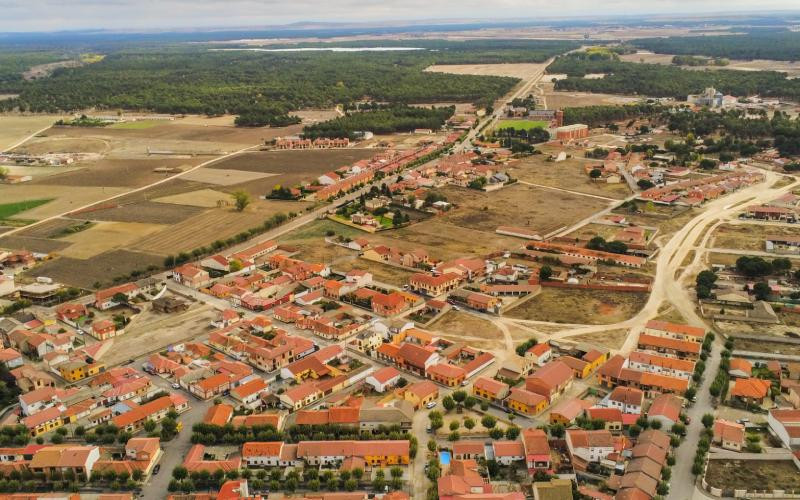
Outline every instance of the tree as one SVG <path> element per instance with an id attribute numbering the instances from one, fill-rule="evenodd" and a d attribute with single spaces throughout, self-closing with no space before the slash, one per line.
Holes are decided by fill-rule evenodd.
<path id="1" fill-rule="evenodd" d="M 477 423 L 471 418 L 468 417 L 464 419 L 464 427 L 469 430 L 473 429 Z"/>
<path id="2" fill-rule="evenodd" d="M 390 473 L 391 477 L 396 478 L 401 478 L 403 475 L 403 469 L 397 466 L 395 466 L 390 469 Z"/>
<path id="3" fill-rule="evenodd" d="M 602 176 L 602 172 L 599 168 L 595 168 L 590 171 L 589 175 L 591 179 L 595 180 Z"/>
<path id="4" fill-rule="evenodd" d="M 704 158 L 699 162 L 699 166 L 701 169 L 708 170 L 712 170 L 717 167 L 717 162 L 711 159 Z"/>
<path id="5" fill-rule="evenodd" d="M 452 410 L 456 406 L 455 402 L 451 396 L 449 395 L 448 395 L 443 398 L 442 403 L 444 408 L 448 411 Z"/>
<path id="6" fill-rule="evenodd" d="M 462 390 L 457 390 L 452 393 L 452 396 L 454 400 L 458 403 L 463 403 L 465 400 L 467 396 L 466 392 Z"/>
<path id="7" fill-rule="evenodd" d="M 148 433 L 154 431 L 157 425 L 153 420 L 149 419 L 144 423 L 144 428 Z"/>
<path id="8" fill-rule="evenodd" d="M 539 280 L 542 281 L 548 281 L 551 277 L 553 272 L 551 267 L 546 265 L 545 265 L 540 268 L 539 273 Z"/>
<path id="9" fill-rule="evenodd" d="M 454 420 L 453 422 L 452 420 L 449 426 L 449 427 L 451 431 L 455 431 L 459 429 L 460 425 L 460 424 L 458 421 Z"/>
<path id="10" fill-rule="evenodd" d="M 0 167 L 0 180 L 5 180 L 9 173 L 9 172 L 8 168 L 1 166 Z"/>
<path id="11" fill-rule="evenodd" d="M 710 429 L 713 425 L 714 421 L 714 417 L 713 414 L 707 413 L 706 413 L 702 416 L 701 421 L 703 425 L 706 429 Z"/>
<path id="12" fill-rule="evenodd" d="M 233 193 L 232 195 L 234 199 L 235 207 L 237 211 L 242 212 L 249 205 L 251 201 L 249 193 L 240 190 Z"/>
<path id="13" fill-rule="evenodd" d="M 489 415 L 484 415 L 481 420 L 481 425 L 487 429 L 490 429 L 494 428 L 496 424 L 496 420 L 493 416 Z"/>
<path id="14" fill-rule="evenodd" d="M 565 434 L 565 427 L 561 424 L 554 424 L 549 427 L 549 429 L 550 435 L 556 438 L 562 438 Z"/>
<path id="15" fill-rule="evenodd" d="M 497 440 L 502 439 L 504 435 L 504 433 L 502 429 L 498 428 L 494 428 L 490 429 L 489 434 L 492 439 Z"/>
<path id="16" fill-rule="evenodd" d="M 650 188 L 656 187 L 654 183 L 647 179 L 639 179 L 641 180 L 637 181 L 637 185 L 640 189 L 645 190 L 652 189 Z"/>
<path id="17" fill-rule="evenodd" d="M 505 435 L 508 440 L 516 440 L 520 433 L 520 431 L 519 427 L 513 426 L 506 428 L 506 430 Z"/>
<path id="18" fill-rule="evenodd" d="M 176 480 L 181 481 L 187 477 L 188 473 L 187 469 L 182 466 L 178 466 L 173 469 L 172 475 Z"/>
<path id="19" fill-rule="evenodd" d="M 753 287 L 753 291 L 756 299 L 761 300 L 767 300 L 771 294 L 771 290 L 769 286 L 766 282 L 757 282 Z"/>

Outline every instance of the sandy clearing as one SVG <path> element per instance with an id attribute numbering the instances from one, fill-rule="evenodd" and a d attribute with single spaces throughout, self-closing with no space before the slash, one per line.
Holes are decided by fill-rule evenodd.
<path id="1" fill-rule="evenodd" d="M 53 198 L 53 201 L 17 215 L 13 218 L 22 219 L 32 219 L 36 220 L 56 216 L 68 211 L 79 208 L 98 200 L 127 191 L 126 188 L 69 186 L 65 187 L 47 185 L 24 184 L 20 185 L 6 185 L 0 186 L 0 199 L 7 203 L 36 199 Z"/>
<path id="2" fill-rule="evenodd" d="M 506 63 L 502 64 L 476 64 L 454 65 L 432 65 L 425 69 L 426 72 L 435 72 L 465 75 L 496 76 L 502 76 L 513 77 L 527 80 L 535 76 L 542 70 L 543 64 L 525 63 Z"/>
<path id="3" fill-rule="evenodd" d="M 67 236 L 60 239 L 73 243 L 59 253 L 64 256 L 79 259 L 88 259 L 110 250 L 126 247 L 143 237 L 161 230 L 167 226 L 156 224 L 113 222 L 98 222 L 92 227 L 84 231 Z"/>
<path id="4" fill-rule="evenodd" d="M 249 182 L 272 176 L 279 175 L 274 173 L 263 173 L 240 170 L 224 169 L 211 169 L 203 168 L 187 174 L 182 177 L 185 180 L 225 186 Z"/>
<path id="5" fill-rule="evenodd" d="M 185 205 L 206 208 L 216 208 L 218 205 L 218 201 L 222 200 L 228 202 L 232 201 L 229 194 L 211 189 L 201 189 L 199 190 L 157 198 L 151 201 L 180 205 Z"/>
<path id="6" fill-rule="evenodd" d="M 6 150 L 32 134 L 64 117 L 57 115 L 0 115 L 0 151 Z"/>

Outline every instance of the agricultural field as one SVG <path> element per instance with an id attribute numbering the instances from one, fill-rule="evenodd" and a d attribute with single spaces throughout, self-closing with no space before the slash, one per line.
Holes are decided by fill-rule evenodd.
<path id="1" fill-rule="evenodd" d="M 534 298 L 509 311 L 505 315 L 512 318 L 530 320 L 548 321 L 560 323 L 585 324 L 611 324 L 627 320 L 633 316 L 643 307 L 647 300 L 648 294 L 569 289 L 543 288 L 541 292 Z"/>
<path id="2" fill-rule="evenodd" d="M 548 82 L 541 85 L 544 90 L 544 99 L 548 109 L 558 109 L 568 107 L 580 107 L 596 105 L 612 105 L 627 104 L 639 101 L 641 98 L 614 94 L 608 94 L 581 92 L 574 92 L 554 91 L 552 82 L 550 83 L 550 75 L 544 75 L 543 81 Z"/>
<path id="3" fill-rule="evenodd" d="M 166 226 L 159 224 L 152 224 L 133 222 L 98 222 L 88 229 L 60 238 L 72 244 L 60 252 L 61 256 L 78 259 L 90 259 L 100 254 L 117 249 L 124 249 L 128 248 L 140 239 L 164 229 Z"/>
<path id="4" fill-rule="evenodd" d="M 631 195 L 630 190 L 625 182 L 614 184 L 593 181 L 586 173 L 585 166 L 592 163 L 582 158 L 569 158 L 558 163 L 548 161 L 541 155 L 535 155 L 510 165 L 507 171 L 513 177 L 525 182 L 547 186 L 616 199 L 623 199 Z"/>
<path id="5" fill-rule="evenodd" d="M 59 257 L 45 262 L 32 269 L 28 274 L 32 276 L 47 276 L 59 282 L 74 286 L 85 288 L 99 288 L 126 281 L 131 279 L 130 272 L 145 272 L 148 268 L 157 269 L 163 265 L 163 257 L 145 253 L 127 250 L 114 250 L 94 256 L 90 259 L 80 259 L 65 257 Z"/>
<path id="6" fill-rule="evenodd" d="M 785 73 L 790 77 L 795 77 L 800 76 L 800 63 L 795 61 L 782 61 L 761 59 L 747 60 L 731 59 L 728 65 L 722 66 L 709 65 L 691 66 L 680 66 L 681 69 L 705 71 L 706 70 L 728 70 L 751 71 L 776 71 Z M 647 51 L 638 51 L 637 53 L 631 54 L 627 54 L 620 56 L 621 61 L 651 64 L 658 64 L 672 66 L 673 54 L 658 54 Z M 698 55 L 697 57 L 712 59 L 707 56 Z"/>
<path id="7" fill-rule="evenodd" d="M 28 211 L 52 201 L 52 199 L 34 199 L 30 200 L 1 204 L 0 205 L 0 220 L 7 219 L 23 212 Z"/>
<path id="8" fill-rule="evenodd" d="M 569 193 L 544 189 L 518 183 L 498 191 L 489 193 L 452 186 L 437 190 L 456 206 L 441 218 L 444 222 L 461 228 L 493 233 L 498 226 L 507 225 L 531 228 L 542 235 L 575 223 L 608 206 L 607 201 Z"/>
<path id="9" fill-rule="evenodd" d="M 0 116 L 0 151 L 4 151 L 11 148 L 26 138 L 64 117 L 56 115 L 30 115 L 4 114 Z"/>
<path id="10" fill-rule="evenodd" d="M 424 70 L 428 72 L 435 72 L 465 75 L 494 76 L 500 76 L 513 77 L 527 80 L 541 72 L 545 65 L 532 63 L 502 63 L 498 64 L 454 64 L 432 65 Z"/>

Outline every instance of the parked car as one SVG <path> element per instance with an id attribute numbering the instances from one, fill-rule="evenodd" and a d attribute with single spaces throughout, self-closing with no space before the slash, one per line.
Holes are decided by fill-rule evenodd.
<path id="1" fill-rule="evenodd" d="M 436 401 L 432 401 L 428 403 L 427 402 L 426 407 L 427 409 L 431 409 L 437 406 L 438 403 Z"/>
<path id="2" fill-rule="evenodd" d="M 154 468 L 153 467 L 152 475 L 157 475 L 160 470 L 160 464 L 156 464 Z"/>
<path id="3" fill-rule="evenodd" d="M 174 383 L 170 385 L 173 387 L 171 388 L 176 389 L 180 389 L 180 385 L 178 383 Z"/>

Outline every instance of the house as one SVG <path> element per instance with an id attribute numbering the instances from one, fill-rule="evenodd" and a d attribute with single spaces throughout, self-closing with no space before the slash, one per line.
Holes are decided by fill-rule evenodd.
<path id="1" fill-rule="evenodd" d="M 495 459 L 500 465 L 509 466 L 516 462 L 524 462 L 526 459 L 526 455 L 523 443 L 520 441 L 506 441 L 501 440 L 497 441 L 492 441 L 492 448 Z"/>
<path id="2" fill-rule="evenodd" d="M 731 358 L 729 362 L 729 368 L 728 372 L 731 377 L 738 378 L 749 378 L 752 373 L 752 364 L 747 360 L 740 358 Z"/>
<path id="3" fill-rule="evenodd" d="M 322 466 L 338 464 L 349 458 L 361 458 L 367 467 L 399 465 L 408 465 L 410 461 L 410 444 L 408 440 L 377 440 L 375 441 L 301 441 L 297 448 L 297 458 L 305 461 L 306 465 L 317 466 Z"/>
<path id="4" fill-rule="evenodd" d="M 439 354 L 436 352 L 409 342 L 403 342 L 400 346 L 397 352 L 402 367 L 420 376 L 426 376 L 428 369 L 439 362 Z"/>
<path id="5" fill-rule="evenodd" d="M 472 391 L 473 395 L 488 400 L 492 402 L 499 403 L 509 395 L 509 388 L 508 384 L 486 377 L 479 377 L 473 382 Z"/>
<path id="6" fill-rule="evenodd" d="M 604 402 L 605 406 L 618 409 L 625 414 L 641 414 L 642 408 L 642 404 L 644 397 L 644 393 L 639 389 L 622 386 L 618 386 L 612 390 Z"/>
<path id="7" fill-rule="evenodd" d="M 57 319 L 73 327 L 77 328 L 88 316 L 88 310 L 84 304 L 76 303 L 65 303 L 56 307 L 55 311 Z"/>
<path id="8" fill-rule="evenodd" d="M 64 425 L 64 420 L 62 416 L 63 410 L 59 407 L 53 406 L 19 420 L 22 424 L 27 427 L 30 432 L 31 436 L 36 437 L 42 434 L 56 429 Z"/>
<path id="9" fill-rule="evenodd" d="M 6 366 L 10 370 L 22 366 L 24 362 L 22 355 L 16 350 L 12 348 L 7 348 L 3 349 L 0 349 L 0 363 Z"/>
<path id="10" fill-rule="evenodd" d="M 118 333 L 122 333 L 122 331 L 117 332 L 116 324 L 112 321 L 108 319 L 102 319 L 93 322 L 89 331 L 91 336 L 99 340 L 106 340 L 110 338 L 115 337 Z"/>
<path id="11" fill-rule="evenodd" d="M 411 290 L 425 294 L 429 296 L 438 296 L 451 291 L 457 287 L 461 279 L 459 275 L 454 273 L 447 273 L 435 276 L 420 273 L 412 275 L 409 280 L 409 286 Z"/>
<path id="12" fill-rule="evenodd" d="M 427 377 L 435 382 L 448 387 L 459 387 L 464 381 L 466 377 L 466 373 L 464 369 L 458 366 L 453 365 L 449 363 L 439 363 L 429 367 L 426 373 Z"/>
<path id="13" fill-rule="evenodd" d="M 797 448 L 800 444 L 800 410 L 781 408 L 783 409 L 773 409 L 769 411 L 767 422 L 771 430 L 781 441 L 786 448 Z"/>
<path id="14" fill-rule="evenodd" d="M 522 431 L 522 440 L 526 455 L 526 464 L 529 471 L 541 470 L 545 471 L 551 469 L 551 452 L 547 435 L 542 429 L 527 428 Z"/>
<path id="15" fill-rule="evenodd" d="M 413 405 L 415 410 L 418 410 L 431 402 L 435 401 L 438 397 L 439 391 L 436 385 L 433 382 L 425 380 L 412 384 L 405 388 L 403 395 L 404 400 L 408 401 Z"/>
<path id="16" fill-rule="evenodd" d="M 573 378 L 573 370 L 565 363 L 558 361 L 552 361 L 538 370 L 531 376 L 526 379 L 526 390 L 534 392 L 543 396 L 550 402 L 559 395 L 565 392 L 572 382 Z"/>
<path id="17" fill-rule="evenodd" d="M 569 356 L 560 356 L 559 361 L 564 363 L 568 365 L 572 370 L 575 377 L 580 379 L 587 378 L 591 373 L 592 366 L 589 362 Z"/>
<path id="18" fill-rule="evenodd" d="M 447 473 L 438 478 L 437 485 L 438 499 L 443 500 L 456 500 L 474 498 L 501 500 L 523 500 L 525 495 L 518 494 L 519 498 L 515 497 L 507 497 L 497 494 L 493 494 L 491 484 L 478 473 L 478 465 L 475 460 L 453 460 Z"/>
<path id="19" fill-rule="evenodd" d="M 551 410 L 549 420 L 550 424 L 560 424 L 566 426 L 570 425 L 579 417 L 583 416 L 585 410 L 591 406 L 590 402 L 577 398 L 571 398 L 562 401 Z"/>
<path id="20" fill-rule="evenodd" d="M 638 349 L 648 351 L 652 351 L 683 359 L 697 360 L 701 349 L 701 344 L 697 342 L 680 340 L 664 336 L 657 336 L 641 334 L 638 340 Z"/>
<path id="21" fill-rule="evenodd" d="M 695 368 L 695 362 L 687 359 L 678 359 L 673 357 L 669 357 L 638 351 L 632 351 L 623 366 L 630 369 L 644 372 L 648 372 L 673 377 L 687 379 L 691 379 Z"/>
<path id="22" fill-rule="evenodd" d="M 666 393 L 675 393 L 682 394 L 689 388 L 689 378 L 678 378 L 657 373 L 636 370 L 629 368 L 629 361 L 620 355 L 615 355 L 597 371 L 599 385 L 612 388 L 619 386 L 632 387 L 642 390 L 647 397 L 655 397 L 659 394 Z"/>
<path id="23" fill-rule="evenodd" d="M 755 378 L 737 378 L 730 392 L 731 398 L 736 398 L 747 404 L 762 405 L 765 399 L 769 397 L 771 385 L 771 381 Z"/>
<path id="24" fill-rule="evenodd" d="M 646 323 L 644 331 L 645 334 L 660 337 L 671 338 L 677 340 L 702 343 L 706 333 L 704 328 L 658 320 L 651 320 Z"/>
<path id="25" fill-rule="evenodd" d="M 734 451 L 741 451 L 745 440 L 745 430 L 744 425 L 722 419 L 718 419 L 714 421 L 713 430 L 713 443 L 720 445 L 721 448 Z"/>
<path id="26" fill-rule="evenodd" d="M 249 467 L 284 467 L 292 465 L 300 465 L 296 457 L 297 445 L 287 444 L 281 441 L 276 442 L 247 442 L 242 445 L 242 461 Z M 284 453 L 284 448 L 289 448 L 293 453 L 290 454 Z"/>
<path id="27" fill-rule="evenodd" d="M 586 408 L 586 417 L 592 420 L 597 420 L 605 422 L 605 429 L 613 433 L 618 433 L 622 431 L 623 427 L 623 419 L 622 412 L 616 408 Z"/>
<path id="28" fill-rule="evenodd" d="M 397 292 L 393 292 L 389 294 L 380 293 L 373 296 L 371 300 L 371 308 L 374 313 L 381 316 L 392 316 L 400 313 L 407 309 L 408 305 L 403 294 Z"/>
<path id="29" fill-rule="evenodd" d="M 321 399 L 324 395 L 315 381 L 307 381 L 289 389 L 278 397 L 284 406 L 293 410 L 298 410 L 303 407 L 311 404 Z"/>
<path id="30" fill-rule="evenodd" d="M 572 500 L 572 481 L 569 479 L 563 479 L 555 478 L 548 481 L 535 481 L 533 484 L 533 496 L 534 500 Z"/>
<path id="31" fill-rule="evenodd" d="M 606 430 L 567 429 L 566 434 L 566 443 L 571 455 L 579 457 L 587 462 L 598 462 L 605 459 L 609 455 L 614 452 L 614 442 L 612 434 Z"/>
<path id="32" fill-rule="evenodd" d="M 206 270 L 191 264 L 185 264 L 172 270 L 172 279 L 182 285 L 195 289 L 197 289 L 205 287 L 211 283 L 210 275 Z"/>
<path id="33" fill-rule="evenodd" d="M 239 402 L 241 406 L 251 409 L 258 408 L 261 404 L 261 399 L 262 395 L 268 393 L 268 385 L 261 377 L 255 378 L 230 390 L 230 397 Z"/>
<path id="34" fill-rule="evenodd" d="M 535 416 L 544 410 L 548 404 L 548 399 L 540 394 L 520 388 L 512 388 L 508 397 L 505 402 L 507 407 L 515 412 L 529 416 Z"/>
<path id="35" fill-rule="evenodd" d="M 27 468 L 34 474 L 42 474 L 49 478 L 56 476 L 60 477 L 68 471 L 85 482 L 91 475 L 95 464 L 100 458 L 100 449 L 96 446 L 73 446 L 67 445 L 61 446 L 55 445 L 44 447 L 35 452 Z"/>
<path id="36" fill-rule="evenodd" d="M 201 444 L 194 444 L 185 456 L 182 465 L 189 473 L 209 473 L 213 475 L 218 469 L 224 473 L 232 471 L 238 471 L 241 467 L 242 458 L 238 456 L 228 458 L 218 459 L 206 453 L 206 447 Z"/>
<path id="37" fill-rule="evenodd" d="M 95 298 L 94 307 L 100 310 L 107 310 L 122 304 L 116 299 L 121 299 L 124 297 L 125 301 L 130 301 L 138 294 L 142 292 L 139 286 L 134 283 L 126 283 L 114 287 L 98 291 L 95 294 Z"/>
<path id="38" fill-rule="evenodd" d="M 234 408 L 230 405 L 222 403 L 213 405 L 208 409 L 202 423 L 217 426 L 223 426 L 229 423 L 233 415 Z"/>
<path id="39" fill-rule="evenodd" d="M 136 406 L 125 412 L 112 418 L 112 423 L 118 428 L 127 432 L 136 432 L 142 429 L 147 420 L 152 420 L 157 422 L 166 417 L 170 410 L 174 410 L 179 413 L 188 409 L 188 401 L 184 396 L 174 393 L 151 401 L 142 405 Z"/>
<path id="40" fill-rule="evenodd" d="M 459 460 L 471 460 L 486 459 L 486 447 L 483 441 L 479 440 L 461 440 L 459 441 L 455 441 L 452 446 L 453 458 Z"/>
<path id="41" fill-rule="evenodd" d="M 377 392 L 382 393 L 394 386 L 398 383 L 401 377 L 401 373 L 394 367 L 384 367 L 376 371 L 366 378 L 365 382 L 373 388 Z"/>
<path id="42" fill-rule="evenodd" d="M 661 422 L 663 428 L 667 429 L 671 428 L 674 424 L 679 422 L 683 404 L 683 399 L 672 394 L 660 394 L 653 402 L 648 411 L 647 415 L 649 420 L 657 420 Z"/>
<path id="43" fill-rule="evenodd" d="M 539 366 L 543 366 L 549 362 L 552 357 L 552 350 L 548 344 L 540 344 L 535 345 L 531 347 L 526 351 L 525 356 L 528 359 L 532 359 L 535 364 Z"/>

